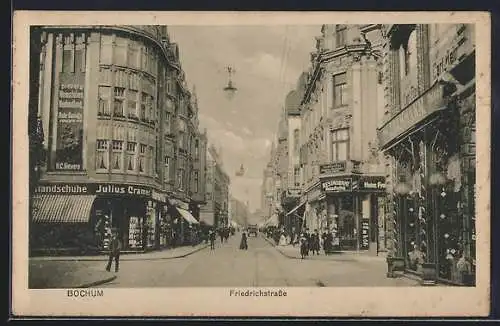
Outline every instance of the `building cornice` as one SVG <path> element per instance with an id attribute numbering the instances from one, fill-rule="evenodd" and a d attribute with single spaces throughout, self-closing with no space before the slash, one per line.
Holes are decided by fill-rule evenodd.
<path id="1" fill-rule="evenodd" d="M 159 35 L 155 35 L 149 32 L 142 28 L 134 26 L 128 25 L 118 26 L 120 25 L 101 25 L 97 26 L 93 25 L 84 25 L 70 26 L 70 27 L 62 25 L 56 26 L 50 25 L 46 25 L 41 28 L 47 30 L 68 30 L 68 28 L 73 30 L 106 31 L 115 31 L 127 33 L 135 35 L 148 40 L 156 45 L 161 51 L 166 62 L 173 68 L 179 71 L 181 66 L 177 60 L 173 60 L 170 56 L 169 49 L 165 47 L 165 45 L 159 37 Z"/>

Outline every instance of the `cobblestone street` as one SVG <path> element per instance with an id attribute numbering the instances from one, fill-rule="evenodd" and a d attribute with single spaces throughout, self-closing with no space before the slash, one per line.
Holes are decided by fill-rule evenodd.
<path id="1" fill-rule="evenodd" d="M 272 286 L 304 286 L 308 287 L 323 286 L 418 286 L 418 282 L 406 278 L 390 279 L 386 278 L 386 264 L 380 261 L 345 257 L 337 259 L 322 260 L 312 259 L 300 260 L 287 258 L 261 236 L 256 238 L 250 237 L 248 241 L 249 247 L 248 251 L 238 250 L 239 235 L 229 238 L 228 243 L 221 244 L 217 242 L 215 250 L 205 249 L 183 258 L 167 260 L 143 260 L 123 261 L 116 279 L 102 286 L 105 287 L 129 288 L 134 287 L 191 287 L 222 286 L 226 287 L 239 286 L 257 286 L 261 287 Z"/>

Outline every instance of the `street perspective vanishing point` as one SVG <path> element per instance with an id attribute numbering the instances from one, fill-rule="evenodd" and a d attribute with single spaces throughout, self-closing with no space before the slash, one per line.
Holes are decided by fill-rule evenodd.
<path id="1" fill-rule="evenodd" d="M 105 288 L 198 287 L 369 287 L 476 286 L 476 109 L 475 24 L 444 24 L 257 25 L 247 26 L 110 25 L 38 26 L 30 27 L 29 144 L 29 289 L 100 287 Z"/>

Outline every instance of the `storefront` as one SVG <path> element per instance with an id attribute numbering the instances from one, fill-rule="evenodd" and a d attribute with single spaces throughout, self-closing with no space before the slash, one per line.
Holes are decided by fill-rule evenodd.
<path id="1" fill-rule="evenodd" d="M 34 232 L 40 234 L 40 240 L 33 244 L 34 248 L 61 248 L 82 247 L 84 251 L 100 251 L 108 249 L 110 237 L 113 230 L 117 233 L 122 241 L 124 250 L 141 251 L 159 248 L 161 241 L 161 221 L 168 220 L 168 215 L 165 207 L 167 196 L 145 186 L 135 185 L 103 183 L 74 184 L 64 183 L 57 184 L 42 184 L 38 186 L 35 193 L 33 215 Z"/>
<path id="2" fill-rule="evenodd" d="M 380 131 L 379 137 L 384 150 L 392 157 L 394 169 L 392 177 L 393 183 L 391 196 L 393 210 L 392 223 L 395 227 L 392 233 L 393 255 L 402 259 L 406 271 L 420 275 L 424 283 L 431 284 L 438 280 L 460 284 L 472 284 L 475 272 L 475 220 L 474 203 L 475 191 L 475 99 L 474 84 L 468 86 L 455 98 L 446 97 L 446 85 L 435 84 L 416 101 L 389 121 Z M 410 121 L 407 116 L 413 117 Z"/>
<path id="3" fill-rule="evenodd" d="M 341 250 L 379 250 L 379 203 L 385 195 L 385 178 L 382 176 L 368 176 L 352 174 L 346 174 L 333 177 L 321 178 L 321 187 L 325 197 L 324 203 L 325 208 L 320 212 L 323 222 L 321 226 L 332 233 L 334 241 L 334 246 Z"/>
<path id="4" fill-rule="evenodd" d="M 178 246 L 180 245 L 193 244 L 197 242 L 199 238 L 199 222 L 192 214 L 189 203 L 176 199 L 170 199 L 169 202 L 170 209 L 168 210 L 171 212 L 173 219 L 173 237 L 174 245 Z"/>

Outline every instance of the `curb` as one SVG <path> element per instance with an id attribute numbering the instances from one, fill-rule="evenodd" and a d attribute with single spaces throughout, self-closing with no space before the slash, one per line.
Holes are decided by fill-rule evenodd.
<path id="1" fill-rule="evenodd" d="M 108 278 L 96 281 L 90 283 L 82 284 L 82 285 L 75 287 L 78 288 L 86 288 L 98 286 L 112 281 L 116 279 L 117 277 L 118 276 L 114 275 Z"/>
<path id="2" fill-rule="evenodd" d="M 270 244 L 282 255 L 287 258 L 292 259 L 294 259 L 303 260 L 299 257 L 297 257 L 289 255 L 282 251 L 283 250 L 278 249 L 278 246 L 273 243 L 272 240 L 271 240 L 264 236 L 263 238 Z"/>
<path id="3" fill-rule="evenodd" d="M 187 253 L 175 256 L 167 257 L 162 257 L 140 258 L 133 258 L 129 259 L 125 258 L 127 254 L 121 256 L 121 261 L 144 261 L 165 260 L 183 258 L 200 251 L 207 248 L 208 244 Z M 78 259 L 71 258 L 67 258 L 45 259 L 38 259 L 35 257 L 29 258 L 35 261 L 97 261 L 104 262 L 108 260 L 104 254 L 101 258 L 76 258 Z M 135 255 L 140 255 L 138 254 L 132 254 Z"/>

